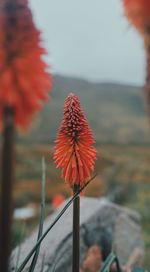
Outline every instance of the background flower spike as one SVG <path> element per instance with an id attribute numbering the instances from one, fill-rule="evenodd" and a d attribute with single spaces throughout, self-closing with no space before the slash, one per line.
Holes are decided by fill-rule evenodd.
<path id="1" fill-rule="evenodd" d="M 123 0 L 124 9 L 124 13 L 125 15 L 128 19 L 130 23 L 131 24 L 137 29 L 142 36 L 144 43 L 146 59 L 146 76 L 145 93 L 145 97 L 147 105 L 147 110 L 149 118 L 149 122 L 150 120 L 150 1 L 148 0 Z"/>
<path id="2" fill-rule="evenodd" d="M 48 71 L 48 67 L 42 58 L 46 53 L 45 49 L 41 47 L 41 39 L 39 30 L 37 30 L 33 22 L 32 14 L 28 6 L 28 0 L 6 0 L 4 1 L 0 0 L 0 66 L 0 120 L 1 120 L 6 107 L 10 107 L 14 109 L 15 113 L 14 119 L 16 124 L 22 127 L 26 126 L 31 122 L 31 118 L 35 112 L 37 112 L 41 107 L 43 102 L 48 99 L 48 94 L 51 89 L 52 82 L 51 77 Z"/>

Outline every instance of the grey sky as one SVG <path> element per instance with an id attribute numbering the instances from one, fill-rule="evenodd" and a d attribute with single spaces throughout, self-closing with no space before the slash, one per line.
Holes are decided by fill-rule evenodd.
<path id="1" fill-rule="evenodd" d="M 113 81 L 136 84 L 142 84 L 144 80 L 144 53 L 141 39 L 134 29 L 131 28 L 124 17 L 121 5 L 121 0 L 30 0 L 30 2 L 34 15 L 35 20 L 38 26 L 43 32 L 44 44 L 48 51 L 49 52 L 48 61 L 51 65 L 52 71 L 57 73 L 82 77 L 90 80 L 103 81 Z"/>

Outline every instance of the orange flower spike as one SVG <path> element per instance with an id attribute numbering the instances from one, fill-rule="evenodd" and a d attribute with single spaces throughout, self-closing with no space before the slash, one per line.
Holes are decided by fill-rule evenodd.
<path id="1" fill-rule="evenodd" d="M 51 88 L 51 78 L 48 72 L 48 68 L 42 58 L 46 51 L 41 46 L 40 33 L 34 25 L 31 12 L 28 6 L 28 0 L 0 0 L 0 72 L 0 120 L 2 118 L 5 108 L 10 107 L 15 110 L 15 125 L 26 126 L 30 122 L 32 115 L 40 109 L 44 101 L 48 100 L 48 93 Z"/>
<path id="2" fill-rule="evenodd" d="M 57 169 L 58 167 L 62 167 L 62 176 L 68 184 L 72 187 L 76 184 L 83 186 L 90 177 L 91 173 L 94 169 L 94 166 L 96 158 L 96 149 L 92 146 L 95 142 L 91 130 L 85 117 L 78 98 L 75 94 L 70 93 L 65 101 L 64 108 L 64 115 L 55 143 L 55 147 L 54 158 Z"/>
<path id="3" fill-rule="evenodd" d="M 135 26 L 141 33 L 145 30 L 150 28 L 150 1 L 148 0 L 123 0 L 125 14 L 131 24 Z"/>

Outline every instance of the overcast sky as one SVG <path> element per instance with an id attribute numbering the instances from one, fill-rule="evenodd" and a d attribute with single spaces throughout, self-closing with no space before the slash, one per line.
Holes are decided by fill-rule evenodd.
<path id="1" fill-rule="evenodd" d="M 65 75 L 80 77 L 96 81 L 109 81 L 136 84 L 143 84 L 145 75 L 144 74 L 145 61 L 144 60 L 144 54 L 142 42 L 136 31 L 129 26 L 126 20 L 123 16 L 123 12 L 121 4 L 122 0 L 29 0 L 31 5 L 35 20 L 38 26 L 43 32 L 43 36 L 44 44 L 49 54 L 47 61 L 51 64 L 51 68 L 53 72 Z"/>

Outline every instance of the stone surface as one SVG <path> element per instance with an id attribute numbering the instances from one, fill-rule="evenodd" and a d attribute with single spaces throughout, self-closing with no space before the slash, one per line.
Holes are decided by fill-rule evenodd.
<path id="1" fill-rule="evenodd" d="M 102 249 L 104 260 L 112 248 L 117 254 L 122 264 L 126 263 L 135 249 L 140 248 L 142 253 L 144 247 L 141 233 L 140 218 L 139 214 L 126 208 L 123 208 L 110 202 L 106 198 L 97 199 L 85 197 L 81 199 L 81 223 L 80 221 L 81 229 L 81 238 L 80 242 L 81 252 L 81 263 L 82 263 L 85 255 L 89 248 L 94 245 L 98 245 Z M 43 242 L 40 251 L 40 253 L 36 267 L 35 272 L 40 272 L 44 257 L 44 271 L 48 271 L 48 266 L 51 272 L 53 271 L 60 272 L 71 272 L 72 250 L 72 205 L 47 236 Z M 22 245 L 19 263 L 21 263 L 25 257 L 34 245 L 37 238 L 37 229 Z M 44 230 L 49 226 L 62 208 L 64 203 L 53 215 L 46 219 L 44 226 Z M 12 254 L 11 261 L 11 271 L 14 271 L 15 264 L 16 262 L 18 249 L 15 249 Z M 29 270 L 30 261 L 24 270 L 24 272 Z"/>

